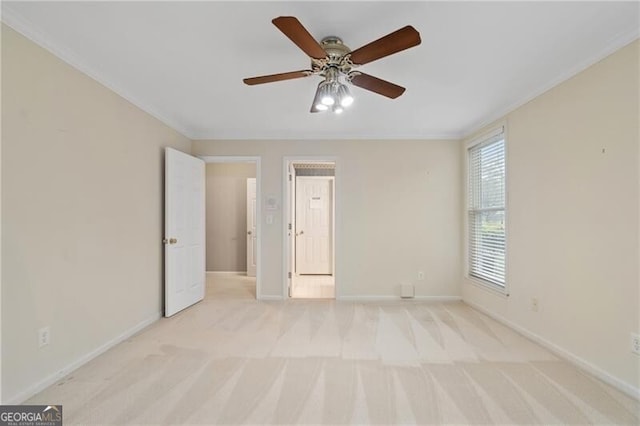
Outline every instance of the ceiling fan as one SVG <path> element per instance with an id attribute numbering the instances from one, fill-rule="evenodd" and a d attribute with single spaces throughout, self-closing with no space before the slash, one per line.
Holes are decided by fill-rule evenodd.
<path id="1" fill-rule="evenodd" d="M 311 58 L 311 69 L 247 78 L 243 80 L 246 85 L 255 85 L 318 75 L 324 78 L 318 85 L 310 112 L 314 113 L 330 110 L 338 114 L 354 102 L 346 83 L 348 83 L 384 96 L 394 99 L 403 94 L 405 88 L 392 83 L 358 71 L 357 67 L 421 44 L 420 34 L 411 26 L 406 26 L 366 45 L 352 51 L 336 36 L 324 37 L 319 44 L 296 18 L 289 16 L 282 16 L 271 20 L 274 25 Z"/>

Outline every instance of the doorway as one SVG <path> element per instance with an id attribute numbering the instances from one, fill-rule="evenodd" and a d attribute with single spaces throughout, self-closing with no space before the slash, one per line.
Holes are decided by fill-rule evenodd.
<path id="1" fill-rule="evenodd" d="M 260 158 L 252 157 L 201 156 L 205 163 L 206 223 L 206 269 L 207 273 L 206 298 L 259 298 L 261 281 L 260 248 Z"/>
<path id="2" fill-rule="evenodd" d="M 286 292 L 290 298 L 319 299 L 332 299 L 336 297 L 335 276 L 335 176 L 336 162 L 331 159 L 320 159 L 298 158 L 300 159 L 285 159 L 287 204 L 285 209 L 287 245 L 285 256 L 287 267 Z"/>

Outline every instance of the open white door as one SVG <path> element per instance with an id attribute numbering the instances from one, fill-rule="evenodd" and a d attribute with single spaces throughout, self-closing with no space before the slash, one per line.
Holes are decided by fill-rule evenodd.
<path id="1" fill-rule="evenodd" d="M 328 275 L 332 274 L 333 266 L 333 177 L 309 177 L 297 176 L 295 185 L 296 197 L 296 217 L 295 221 L 296 237 L 296 274 L 319 274 Z"/>
<path id="2" fill-rule="evenodd" d="M 164 241 L 165 251 L 165 316 L 168 317 L 196 303 L 204 298 L 205 282 L 205 192 L 204 188 L 205 170 L 204 161 L 173 149 L 165 148 L 165 237 Z"/>
<path id="3" fill-rule="evenodd" d="M 256 262 L 257 252 L 257 225 L 256 218 L 257 214 L 256 195 L 256 178 L 247 178 L 247 260 L 247 276 L 255 277 L 257 266 Z"/>

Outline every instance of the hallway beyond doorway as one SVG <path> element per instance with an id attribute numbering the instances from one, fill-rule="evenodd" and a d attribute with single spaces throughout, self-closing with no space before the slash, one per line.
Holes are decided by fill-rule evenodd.
<path id="1" fill-rule="evenodd" d="M 291 298 L 335 299 L 335 283 L 334 276 L 330 275 L 295 275 L 292 280 L 292 287 Z"/>
<path id="2" fill-rule="evenodd" d="M 206 272 L 206 282 L 205 299 L 216 299 L 220 300 L 229 299 L 256 299 L 256 277 L 250 277 L 240 273 L 218 272 Z"/>

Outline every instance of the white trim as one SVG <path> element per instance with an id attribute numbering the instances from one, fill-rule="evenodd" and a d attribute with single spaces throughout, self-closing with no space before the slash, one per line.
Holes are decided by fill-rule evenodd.
<path id="1" fill-rule="evenodd" d="M 206 163 L 255 163 L 256 169 L 256 199 L 260 201 L 257 203 L 256 220 L 257 225 L 256 230 L 258 236 L 259 242 L 256 255 L 257 268 L 256 269 L 256 299 L 261 301 L 262 279 L 263 264 L 262 257 L 262 247 L 263 243 L 262 232 L 262 206 L 263 202 L 262 197 L 262 183 L 261 160 L 261 156 L 197 156 Z"/>
<path id="2" fill-rule="evenodd" d="M 492 138 L 505 134 L 505 124 L 504 123 L 492 128 L 488 131 L 477 137 L 472 139 L 466 144 L 467 150 Z"/>
<path id="3" fill-rule="evenodd" d="M 464 300 L 466 304 L 508 327 L 545 348 L 579 368 L 580 368 L 631 397 L 640 400 L 640 389 L 611 375 L 599 367 L 548 340 L 505 318 L 492 312 L 478 304 Z"/>
<path id="4" fill-rule="evenodd" d="M 578 64 L 549 81 L 537 87 L 507 106 L 499 109 L 473 124 L 464 129 L 460 132 L 462 139 L 466 138 L 473 134 L 487 125 L 509 114 L 532 100 L 573 77 L 631 43 L 640 37 L 640 28 L 635 28 L 629 32 L 621 35 L 615 38 L 604 48 Z"/>
<path id="5" fill-rule="evenodd" d="M 21 404 L 28 399 L 50 386 L 54 384 L 59 380 L 113 347 L 124 341 L 158 320 L 162 317 L 162 312 L 156 312 L 144 320 L 93 350 L 78 358 L 74 361 L 17 394 L 7 399 L 2 401 L 2 404 L 9 405 Z"/>
<path id="6" fill-rule="evenodd" d="M 247 272 L 245 271 L 206 271 L 206 274 L 210 274 L 229 275 L 246 275 Z"/>
<path id="7" fill-rule="evenodd" d="M 509 171 L 510 167 L 509 154 L 509 129 L 506 121 L 503 121 L 502 127 L 503 127 L 504 150 L 505 160 L 505 186 L 504 203 L 505 225 L 505 280 L 503 289 L 497 288 L 497 291 L 508 297 L 510 292 L 509 289 L 510 282 L 509 273 L 510 258 L 509 241 L 509 228 L 511 223 L 509 201 L 509 191 L 510 175 Z"/>
<path id="8" fill-rule="evenodd" d="M 339 137 L 331 134 L 313 133 L 307 132 L 303 134 L 293 134 L 287 130 L 274 130 L 273 132 L 256 134 L 254 132 L 244 133 L 240 133 L 236 131 L 228 131 L 223 129 L 217 130 L 214 135 L 209 131 L 194 131 L 192 140 L 209 140 L 213 139 L 217 140 L 232 141 L 240 143 L 258 140 L 267 142 L 270 141 L 298 141 L 303 140 L 307 142 L 336 140 L 341 141 L 351 140 L 356 141 L 394 140 L 413 141 L 436 140 L 440 141 L 445 140 L 457 141 L 463 137 L 463 134 L 456 129 L 453 131 L 445 133 L 422 133 L 418 132 L 406 133 L 378 133 L 372 134 L 366 133 L 359 133 L 355 134 L 345 132 L 341 133 Z"/>
<path id="9" fill-rule="evenodd" d="M 416 296 L 412 298 L 401 298 L 400 296 L 388 295 L 347 295 L 338 297 L 337 300 L 347 302 L 372 302 L 395 301 L 402 301 L 406 302 L 417 301 L 424 302 L 422 301 L 437 302 L 455 302 L 462 301 L 462 296 Z"/>
<path id="10" fill-rule="evenodd" d="M 492 126 L 488 127 L 487 131 L 472 139 L 464 141 L 464 168 L 463 183 L 464 187 L 463 198 L 464 207 L 463 228 L 463 277 L 470 281 L 476 286 L 489 290 L 494 293 L 505 297 L 509 297 L 509 259 L 508 240 L 510 219 L 509 216 L 509 158 L 508 123 L 505 118 Z M 504 207 L 505 217 L 505 278 L 504 287 L 500 287 L 499 285 L 474 276 L 470 275 L 469 270 L 469 188 L 469 150 L 475 146 L 497 136 L 502 134 L 504 142 L 505 170 L 505 203 Z"/>
<path id="11" fill-rule="evenodd" d="M 496 284 L 490 283 L 477 277 L 466 274 L 468 275 L 464 277 L 468 282 L 467 285 L 472 285 L 476 287 L 489 292 L 494 295 L 505 298 L 509 298 L 509 294 L 506 288 L 502 289 Z"/>
<path id="12" fill-rule="evenodd" d="M 289 235 L 288 223 L 293 220 L 289 217 L 291 210 L 291 201 L 290 186 L 288 181 L 289 169 L 290 163 L 300 162 L 309 163 L 333 163 L 335 166 L 333 178 L 333 203 L 334 215 L 333 262 L 334 292 L 336 301 L 339 297 L 339 292 L 340 288 L 338 279 L 339 271 L 339 254 L 341 230 L 341 206 L 339 186 L 340 166 L 339 158 L 335 156 L 283 156 L 283 174 L 282 182 L 284 198 L 282 213 L 283 239 L 284 239 L 283 250 L 282 270 L 283 280 L 282 294 L 283 299 L 289 299 L 288 289 L 289 283 L 288 275 L 292 251 Z"/>
<path id="13" fill-rule="evenodd" d="M 5 2 L 2 7 L 2 21 L 14 30 L 68 64 L 126 100 L 148 114 L 189 139 L 193 139 L 193 133 L 187 126 L 175 119 L 169 117 L 150 104 L 133 95 L 126 90 L 114 83 L 101 72 L 84 64 L 82 60 L 68 49 L 55 44 L 51 42 L 52 38 L 45 33 L 30 22 L 12 11 Z"/>
<path id="14" fill-rule="evenodd" d="M 190 128 L 177 120 L 168 117 L 158 111 L 153 107 L 132 95 L 112 82 L 101 73 L 84 64 L 77 56 L 67 49 L 56 45 L 50 41 L 51 37 L 31 23 L 11 10 L 6 2 L 2 8 L 1 20 L 10 27 L 70 65 L 92 78 L 149 114 L 190 139 L 194 140 L 214 138 L 211 134 Z M 365 134 L 354 135 L 344 134 L 341 139 L 369 140 L 374 139 L 397 139 L 410 140 L 414 139 L 455 140 L 466 138 L 493 121 L 505 116 L 535 98 L 586 69 L 637 39 L 640 35 L 640 29 L 636 28 L 629 32 L 622 34 L 614 39 L 600 51 L 550 81 L 540 85 L 518 100 L 505 107 L 499 109 L 463 129 L 444 133 L 422 134 L 391 134 L 385 135 L 381 138 L 380 134 L 371 135 Z M 259 138 L 255 135 L 244 135 L 221 133 L 217 131 L 214 139 L 237 140 L 295 140 L 301 138 L 288 135 L 263 135 Z M 327 140 L 326 135 L 316 135 L 308 134 L 303 137 L 304 140 Z"/>

